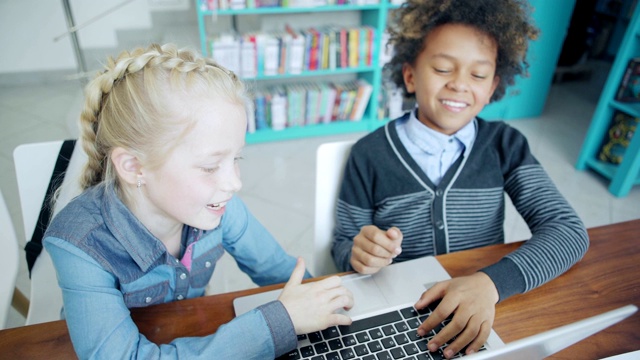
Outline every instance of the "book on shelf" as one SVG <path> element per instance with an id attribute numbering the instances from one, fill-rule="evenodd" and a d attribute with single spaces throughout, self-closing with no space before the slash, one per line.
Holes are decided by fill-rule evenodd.
<path id="1" fill-rule="evenodd" d="M 608 130 L 602 143 L 598 157 L 599 160 L 613 164 L 619 164 L 622 162 L 624 154 L 640 122 L 640 118 L 632 116 L 621 111 L 615 110 Z"/>
<path id="2" fill-rule="evenodd" d="M 615 100 L 623 102 L 640 102 L 640 56 L 629 60 L 628 64 L 622 78 L 616 95 Z"/>

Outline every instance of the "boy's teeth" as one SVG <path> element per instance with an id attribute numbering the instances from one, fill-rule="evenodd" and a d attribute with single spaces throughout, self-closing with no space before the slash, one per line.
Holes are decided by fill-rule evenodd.
<path id="1" fill-rule="evenodd" d="M 459 108 L 466 106 L 464 103 L 460 102 L 451 101 L 447 100 L 443 100 L 442 103 L 445 105 L 455 107 L 461 107 Z"/>

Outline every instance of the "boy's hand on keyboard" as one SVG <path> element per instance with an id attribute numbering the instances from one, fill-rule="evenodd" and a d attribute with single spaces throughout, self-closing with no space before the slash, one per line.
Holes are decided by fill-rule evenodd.
<path id="1" fill-rule="evenodd" d="M 354 237 L 350 262 L 355 271 L 364 274 L 372 274 L 377 272 L 382 268 L 390 264 L 395 257 L 401 253 L 401 247 L 403 236 L 401 231 L 397 227 L 392 227 L 385 231 L 373 225 L 369 225 L 361 228 L 359 234 Z"/>
<path id="2" fill-rule="evenodd" d="M 353 307 L 353 296 L 350 290 L 341 285 L 341 280 L 339 276 L 334 276 L 318 281 L 301 284 L 305 273 L 305 265 L 303 259 L 299 258 L 289 280 L 278 298 L 287 310 L 295 328 L 296 334 L 304 334 L 325 329 L 330 326 L 341 325 L 349 325 L 353 322 L 347 315 L 336 313 L 339 308 L 347 310 Z"/>
<path id="3" fill-rule="evenodd" d="M 476 352 L 485 343 L 490 333 L 495 316 L 495 305 L 499 299 L 498 291 L 491 279 L 485 273 L 479 272 L 469 276 L 460 277 L 438 283 L 423 293 L 420 299 L 415 305 L 416 309 L 421 309 L 435 301 L 442 299 L 435 309 L 418 328 L 418 334 L 423 336 L 436 327 L 448 317 L 452 320 L 440 330 L 436 330 L 437 334 L 428 343 L 429 350 L 433 351 L 456 337 L 445 349 L 444 353 L 448 359 L 466 347 L 466 354 Z"/>

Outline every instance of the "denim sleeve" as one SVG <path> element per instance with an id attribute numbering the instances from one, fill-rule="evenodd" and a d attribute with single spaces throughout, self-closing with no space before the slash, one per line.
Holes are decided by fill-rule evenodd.
<path id="1" fill-rule="evenodd" d="M 227 206 L 227 211 L 223 220 L 223 245 L 226 251 L 233 256 L 240 269 L 252 278 L 253 282 L 261 286 L 287 282 L 296 264 L 296 258 L 288 254 L 284 250 L 263 225 L 252 215 L 238 196 L 234 196 L 232 200 Z M 312 275 L 307 271 L 304 278 L 308 278 Z"/>
<path id="2" fill-rule="evenodd" d="M 129 309 L 125 305 L 121 292 L 117 288 L 117 279 L 86 254 L 76 247 L 61 239 L 49 237 L 45 239 L 45 247 L 51 256 L 57 272 L 58 281 L 63 293 L 66 321 L 74 348 L 80 359 L 124 358 L 167 359 L 229 358 L 240 359 L 266 359 L 278 356 L 294 347 L 296 339 L 290 319 L 283 306 L 277 301 L 247 313 L 220 327 L 216 333 L 205 337 L 177 338 L 169 344 L 157 345 L 140 334 L 130 315 Z"/>

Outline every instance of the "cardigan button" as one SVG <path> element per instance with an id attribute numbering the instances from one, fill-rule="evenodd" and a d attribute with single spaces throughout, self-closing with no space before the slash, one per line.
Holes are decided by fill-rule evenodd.
<path id="1" fill-rule="evenodd" d="M 437 189 L 435 193 L 435 195 L 439 197 L 443 195 L 443 191 L 441 189 Z"/>
<path id="2" fill-rule="evenodd" d="M 437 228 L 437 229 L 441 230 L 444 229 L 444 224 L 442 220 L 437 220 L 435 224 Z"/>

